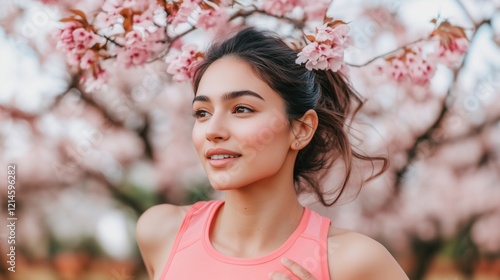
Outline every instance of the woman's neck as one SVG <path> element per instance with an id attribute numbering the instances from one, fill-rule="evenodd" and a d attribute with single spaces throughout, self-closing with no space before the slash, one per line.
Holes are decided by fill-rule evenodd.
<path id="1" fill-rule="evenodd" d="M 238 257 L 255 257 L 267 254 L 278 248 L 288 239 L 299 225 L 303 212 L 303 207 L 299 203 L 293 187 L 283 185 L 281 186 L 263 186 L 227 191 L 225 203 L 216 214 L 212 223 L 211 238 L 213 246 L 222 253 Z"/>

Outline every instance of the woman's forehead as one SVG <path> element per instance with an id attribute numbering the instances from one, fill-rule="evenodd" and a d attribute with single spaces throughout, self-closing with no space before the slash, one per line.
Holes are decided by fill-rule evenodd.
<path id="1" fill-rule="evenodd" d="M 265 100 L 269 99 L 272 95 L 276 95 L 273 89 L 263 80 L 257 75 L 251 65 L 243 59 L 234 57 L 225 57 L 215 61 L 207 68 L 200 81 L 196 95 L 208 96 L 210 98 L 222 98 L 222 96 L 232 92 L 252 92 L 257 94 Z"/>

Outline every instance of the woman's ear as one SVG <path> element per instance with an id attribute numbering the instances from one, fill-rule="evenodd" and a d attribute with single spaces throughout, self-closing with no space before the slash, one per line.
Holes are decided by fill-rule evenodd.
<path id="1" fill-rule="evenodd" d="M 318 117 L 316 112 L 312 109 L 309 109 L 300 119 L 293 121 L 292 131 L 293 133 L 293 137 L 291 145 L 291 148 L 295 150 L 299 150 L 306 146 L 310 142 L 313 137 L 318 125 Z"/>

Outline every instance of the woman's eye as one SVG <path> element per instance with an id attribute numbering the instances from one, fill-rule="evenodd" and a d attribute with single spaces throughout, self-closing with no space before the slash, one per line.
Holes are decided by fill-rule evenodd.
<path id="1" fill-rule="evenodd" d="M 195 110 L 192 115 L 193 115 L 193 117 L 197 119 L 200 118 L 206 117 L 210 114 L 207 111 L 203 110 Z"/>
<path id="2" fill-rule="evenodd" d="M 235 107 L 235 113 L 248 113 L 253 112 L 253 110 L 247 107 L 243 106 L 239 106 Z"/>

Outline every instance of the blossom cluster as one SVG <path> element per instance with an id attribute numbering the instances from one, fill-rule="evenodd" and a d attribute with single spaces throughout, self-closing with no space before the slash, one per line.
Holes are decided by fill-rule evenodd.
<path id="1" fill-rule="evenodd" d="M 187 33 L 175 33 L 180 25 L 191 25 L 191 30 L 199 29 L 218 32 L 235 16 L 247 16 L 251 14 L 242 7 L 238 8 L 239 2 L 231 0 L 104 0 L 100 10 L 89 21 L 85 12 L 78 10 L 70 10 L 72 15 L 61 20 L 65 25 L 56 35 L 58 42 L 58 48 L 66 53 L 68 64 L 81 72 L 82 81 L 97 86 L 106 82 L 107 75 L 104 63 L 108 59 L 125 68 L 140 66 L 163 57 L 167 65 L 167 72 L 173 75 L 175 81 L 185 81 L 192 77 L 195 64 L 202 60 L 203 55 L 194 44 L 182 47 L 182 36 Z M 253 7 L 257 13 L 283 19 L 294 17 L 298 8 L 302 11 L 302 21 L 322 21 L 323 25 L 316 27 L 314 35 L 306 35 L 308 42 L 299 53 L 295 63 L 302 64 L 309 70 L 327 70 L 344 72 L 347 68 L 344 59 L 345 50 L 351 45 L 353 40 L 349 34 L 349 27 L 345 22 L 327 17 L 326 14 L 330 1 L 324 0 L 311 2 L 304 0 L 260 0 Z M 437 42 L 434 53 L 425 54 L 419 46 L 407 47 L 387 57 L 378 66 L 379 72 L 398 82 L 409 81 L 415 84 L 424 85 L 428 83 L 435 73 L 437 63 L 440 62 L 452 67 L 458 62 L 467 50 L 468 42 L 463 29 L 443 20 L 430 34 L 428 42 Z M 177 48 L 181 53 L 176 53 Z"/>
<path id="2" fill-rule="evenodd" d="M 143 65 L 155 59 L 165 51 L 170 49 L 170 43 L 178 40 L 173 36 L 168 36 L 168 29 L 171 25 L 174 29 L 180 24 L 196 20 L 195 27 L 205 30 L 218 30 L 230 19 L 226 8 L 234 2 L 230 0 L 219 0 L 210 2 L 199 0 L 169 1 L 163 0 L 105 0 L 99 12 L 93 16 L 93 20 L 88 20 L 86 14 L 79 10 L 70 10 L 72 15 L 61 20 L 64 24 L 63 28 L 55 34 L 59 49 L 65 53 L 69 65 L 81 71 L 81 80 L 86 83 L 87 89 L 95 87 L 90 85 L 100 85 L 106 82 L 107 74 L 102 64 L 105 60 L 114 59 L 118 65 L 128 68 Z M 166 60 L 180 65 L 172 65 L 168 67 L 168 72 L 174 74 L 176 80 L 184 80 L 191 76 L 187 73 L 193 68 L 186 64 L 198 59 L 184 59 L 186 52 L 175 59 L 170 58 Z"/>
<path id="3" fill-rule="evenodd" d="M 389 58 L 377 65 L 378 72 L 386 75 L 390 78 L 398 82 L 409 81 L 417 85 L 426 85 L 434 75 L 436 68 L 436 61 L 425 58 L 421 48 L 415 48 L 413 49 L 406 49 L 400 54 Z"/>
<path id="4" fill-rule="evenodd" d="M 301 64 L 305 63 L 305 67 L 309 70 L 317 69 L 318 70 L 330 70 L 334 72 L 338 71 L 343 67 L 345 67 L 344 58 L 344 50 L 352 44 L 352 39 L 348 34 L 349 28 L 345 22 L 339 21 L 332 21 L 324 24 L 320 27 L 316 29 L 315 35 L 308 35 L 307 37 L 310 43 L 306 45 L 298 55 L 296 63 Z"/>
<path id="5" fill-rule="evenodd" d="M 190 80 L 193 76 L 196 65 L 202 61 L 203 57 L 203 53 L 197 50 L 197 46 L 193 44 L 187 44 L 182 47 L 181 53 L 176 55 L 171 55 L 166 58 L 167 65 L 169 65 L 167 69 L 167 73 L 172 74 L 174 81 L 180 82 Z"/>
<path id="6" fill-rule="evenodd" d="M 430 34 L 430 41 L 420 43 L 421 45 L 411 48 L 405 48 L 401 51 L 387 57 L 376 66 L 378 73 L 382 74 L 395 81 L 400 82 L 406 81 L 420 86 L 427 85 L 434 75 L 438 62 L 450 67 L 455 67 L 461 60 L 468 48 L 468 41 L 465 33 L 461 27 L 451 25 L 448 21 L 444 21 Z M 422 44 L 429 44 L 433 45 L 432 51 L 427 53 L 423 51 Z"/>

